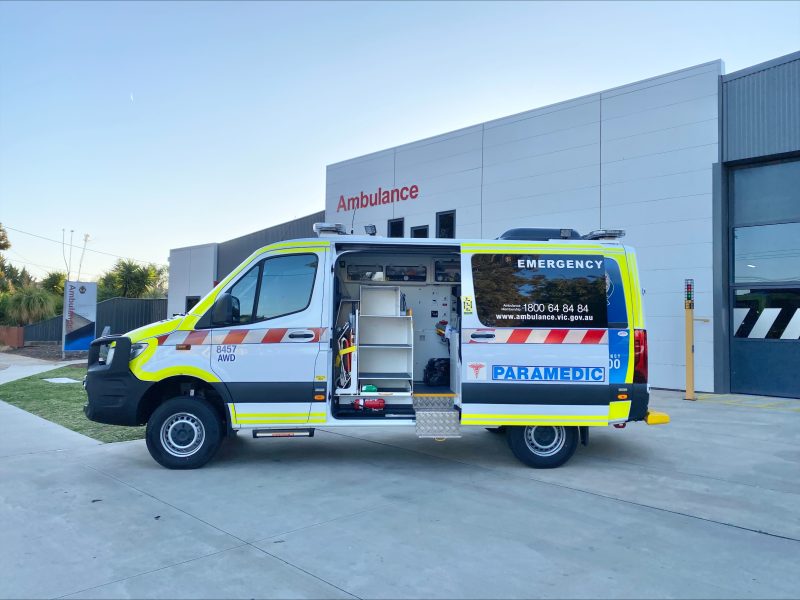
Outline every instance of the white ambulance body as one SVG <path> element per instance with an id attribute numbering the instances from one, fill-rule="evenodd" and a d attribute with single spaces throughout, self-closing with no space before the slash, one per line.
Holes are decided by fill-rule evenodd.
<path id="1" fill-rule="evenodd" d="M 195 468 L 211 459 L 224 436 L 245 430 L 255 437 L 313 436 L 314 427 L 388 426 L 413 428 L 417 436 L 436 439 L 457 438 L 467 425 L 505 432 L 514 455 L 532 467 L 555 467 L 569 459 L 592 426 L 623 425 L 629 421 L 668 422 L 668 416 L 648 410 L 647 345 L 635 252 L 604 232 L 585 240 L 570 230 L 519 230 L 499 240 L 404 239 L 341 235 L 341 227 L 320 224 L 318 238 L 283 242 L 260 249 L 241 264 L 187 314 L 118 336 L 96 339 L 89 356 L 87 417 L 100 422 L 127 425 L 147 424 L 147 446 L 155 459 L 168 468 Z"/>

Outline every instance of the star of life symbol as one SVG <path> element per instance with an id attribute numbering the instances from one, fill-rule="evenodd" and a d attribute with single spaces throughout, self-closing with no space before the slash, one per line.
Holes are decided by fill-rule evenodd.
<path id="1" fill-rule="evenodd" d="M 468 364 L 468 366 L 473 372 L 475 380 L 479 378 L 480 372 L 484 367 L 485 369 L 485 364 L 483 363 L 472 363 Z"/>

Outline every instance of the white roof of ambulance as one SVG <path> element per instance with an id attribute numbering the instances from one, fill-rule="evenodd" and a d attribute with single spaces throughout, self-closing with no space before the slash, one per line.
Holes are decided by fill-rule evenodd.
<path id="1" fill-rule="evenodd" d="M 451 246 L 464 244 L 477 245 L 533 245 L 557 243 L 567 245 L 579 245 L 600 248 L 607 246 L 615 247 L 624 246 L 622 242 L 615 239 L 592 240 L 582 239 L 519 240 L 489 239 L 431 238 L 390 238 L 378 236 L 356 235 L 326 235 L 324 236 L 285 240 L 280 243 L 296 242 L 300 243 L 324 241 L 339 244 L 365 244 L 374 245 L 445 246 Z"/>

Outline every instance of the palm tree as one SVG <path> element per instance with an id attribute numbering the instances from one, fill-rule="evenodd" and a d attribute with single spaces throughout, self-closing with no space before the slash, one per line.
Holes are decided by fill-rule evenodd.
<path id="1" fill-rule="evenodd" d="M 36 286 L 30 285 L 19 289 L 8 297 L 6 309 L 8 318 L 18 325 L 26 325 L 49 318 L 55 315 L 55 297 L 49 292 Z"/>
<path id="2" fill-rule="evenodd" d="M 149 284 L 144 293 L 139 297 L 146 299 L 163 299 L 167 297 L 167 292 L 166 288 L 160 285 L 154 284 Z"/>
<path id="3" fill-rule="evenodd" d="M 66 273 L 58 271 L 47 272 L 49 273 L 39 282 L 41 287 L 55 295 L 63 297 L 66 277 Z"/>
<path id="4" fill-rule="evenodd" d="M 115 277 L 117 290 L 120 296 L 128 298 L 138 298 L 145 292 L 149 279 L 149 272 L 147 268 L 139 265 L 134 261 L 125 259 L 117 262 L 113 270 Z"/>

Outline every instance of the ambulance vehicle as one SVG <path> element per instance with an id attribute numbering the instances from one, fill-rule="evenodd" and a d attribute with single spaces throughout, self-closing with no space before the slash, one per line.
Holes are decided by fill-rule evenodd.
<path id="1" fill-rule="evenodd" d="M 621 232 L 600 231 L 582 237 L 573 230 L 514 229 L 495 240 L 409 239 L 346 235 L 341 224 L 315 224 L 316 237 L 272 244 L 253 253 L 185 315 L 92 342 L 85 386 L 89 398 L 84 413 L 93 421 L 121 425 L 147 425 L 146 444 L 153 458 L 165 468 L 199 468 L 213 457 L 224 437 L 245 431 L 254 437 L 312 437 L 316 428 L 367 426 L 407 427 L 420 437 L 440 440 L 459 437 L 468 426 L 504 433 L 515 456 L 530 467 L 560 467 L 588 437 L 590 428 L 644 421 L 651 425 L 670 421 L 667 415 L 648 410 L 647 339 L 635 250 L 620 243 Z"/>

